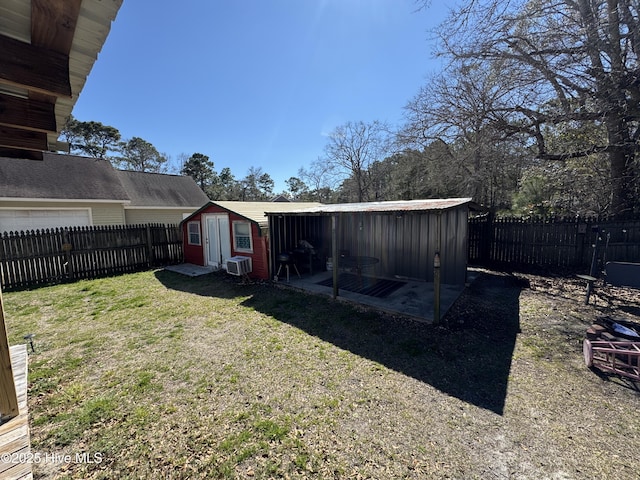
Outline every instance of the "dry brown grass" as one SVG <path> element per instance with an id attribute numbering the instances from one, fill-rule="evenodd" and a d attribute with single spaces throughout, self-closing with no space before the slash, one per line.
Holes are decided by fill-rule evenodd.
<path id="1" fill-rule="evenodd" d="M 640 433 L 638 392 L 627 382 L 600 376 L 583 366 L 581 347 L 585 329 L 599 313 L 613 313 L 637 320 L 638 300 L 601 296 L 597 307 L 582 305 L 583 285 L 571 279 L 485 273 L 466 292 L 447 317 L 448 326 L 435 327 L 356 309 L 327 299 L 264 285 L 241 285 L 219 274 L 193 279 L 159 271 L 4 294 L 11 343 L 21 342 L 23 334 L 35 332 L 37 353 L 30 356 L 29 402 L 33 451 L 42 455 L 86 453 L 99 456 L 99 463 L 41 462 L 33 467 L 37 478 L 359 478 L 553 479 L 638 478 Z"/>

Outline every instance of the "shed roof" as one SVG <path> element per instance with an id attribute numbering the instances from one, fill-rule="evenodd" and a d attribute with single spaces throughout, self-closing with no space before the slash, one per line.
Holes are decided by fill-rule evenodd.
<path id="1" fill-rule="evenodd" d="M 426 211 L 440 211 L 449 209 L 471 203 L 472 198 L 453 198 L 449 199 L 431 199 L 400 201 L 366 202 L 358 203 L 326 204 L 300 209 L 273 209 L 268 214 L 314 215 L 318 215 L 338 213 L 366 213 L 403 212 Z"/>
<path id="2" fill-rule="evenodd" d="M 37 199 L 50 199 L 71 200 L 75 199 L 96 200 L 105 200 L 125 202 L 129 201 L 129 196 L 117 176 L 116 171 L 108 160 L 49 153 L 45 152 L 41 161 L 0 157 L 0 198 Z"/>
<path id="3" fill-rule="evenodd" d="M 135 207 L 147 206 L 152 207 L 197 207 L 210 200 L 191 177 L 185 176 L 161 174 L 132 171 L 115 171 L 131 201 L 130 206 Z"/>
<path id="4" fill-rule="evenodd" d="M 311 207 L 320 207 L 322 204 L 315 202 L 255 202 L 233 201 L 210 201 L 192 215 L 186 218 L 183 222 L 202 212 L 212 205 L 216 205 L 224 209 L 239 215 L 257 223 L 262 228 L 268 227 L 268 219 L 266 214 L 272 212 L 282 212 L 297 211 Z"/>

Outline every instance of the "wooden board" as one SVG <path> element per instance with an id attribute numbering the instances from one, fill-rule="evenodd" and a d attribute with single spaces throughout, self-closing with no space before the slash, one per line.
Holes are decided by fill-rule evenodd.
<path id="1" fill-rule="evenodd" d="M 19 414 L 19 409 L 13 374 L 13 362 L 11 349 L 9 347 L 4 313 L 2 292 L 0 289 L 0 417 L 14 417 Z"/>
<path id="2" fill-rule="evenodd" d="M 22 458 L 28 458 L 30 454 L 30 438 L 28 422 L 27 387 L 27 369 L 28 357 L 26 345 L 15 345 L 10 348 L 11 360 L 17 396 L 18 396 L 19 415 L 0 425 L 0 455 L 10 454 L 14 456 L 11 462 L 1 462 L 0 467 L 0 478 L 25 479 L 33 479 L 31 463 L 16 461 Z"/>

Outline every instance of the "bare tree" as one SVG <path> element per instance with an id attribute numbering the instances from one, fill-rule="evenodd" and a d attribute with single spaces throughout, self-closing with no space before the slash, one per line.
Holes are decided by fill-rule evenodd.
<path id="1" fill-rule="evenodd" d="M 447 72 L 433 77 L 405 107 L 406 124 L 398 135 L 400 142 L 405 145 L 424 148 L 430 169 L 429 181 L 437 180 L 441 185 L 438 191 L 473 197 L 478 202 L 492 206 L 504 206 L 509 200 L 517 185 L 517 178 L 524 153 L 518 143 L 522 136 L 507 135 L 495 126 L 501 120 L 501 107 L 504 103 L 503 95 L 507 94 L 499 71 L 479 62 L 468 62 L 462 65 L 455 65 Z"/>
<path id="2" fill-rule="evenodd" d="M 298 177 L 307 185 L 309 189 L 308 193 L 305 197 L 311 200 L 324 203 L 330 203 L 332 200 L 332 194 L 335 189 L 336 183 L 338 180 L 334 171 L 323 158 L 318 158 L 312 162 L 309 169 L 301 167 L 298 171 Z"/>
<path id="3" fill-rule="evenodd" d="M 538 158 L 562 162 L 572 159 L 586 158 L 595 153 L 605 153 L 609 160 L 611 183 L 611 213 L 619 214 L 638 209 L 638 153 L 640 149 L 640 59 L 640 5 L 637 0 L 488 0 L 468 2 L 466 6 L 453 12 L 440 31 L 440 54 L 450 57 L 451 65 L 463 66 L 480 64 L 501 75 L 499 100 L 485 114 L 495 128 L 507 135 L 526 135 L 532 140 Z M 585 136 L 580 144 L 556 142 L 553 147 L 548 140 L 558 128 L 580 130 L 586 125 L 595 126 L 603 131 L 605 135 Z"/>
<path id="4" fill-rule="evenodd" d="M 386 156 L 389 146 L 389 129 L 387 125 L 375 120 L 370 123 L 360 122 L 349 122 L 336 128 L 329 136 L 328 142 L 325 148 L 325 158 L 327 166 L 345 181 L 351 176 L 356 190 L 357 201 L 360 202 L 371 199 L 370 185 L 370 168 L 374 162 L 383 160 Z"/>

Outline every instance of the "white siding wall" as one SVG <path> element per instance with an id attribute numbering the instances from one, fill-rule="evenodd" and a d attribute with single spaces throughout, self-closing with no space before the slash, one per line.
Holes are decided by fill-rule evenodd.
<path id="1" fill-rule="evenodd" d="M 20 211 L 24 212 L 33 211 L 46 211 L 53 212 L 57 209 L 62 212 L 76 210 L 74 211 L 83 210 L 90 213 L 88 220 L 91 225 L 121 225 L 125 223 L 124 209 L 122 204 L 114 203 L 65 202 L 51 202 L 21 201 L 17 202 L 11 201 L 0 201 L 0 209 L 5 212 L 14 211 Z"/>
<path id="2" fill-rule="evenodd" d="M 190 215 L 195 209 L 176 210 L 160 209 L 126 209 L 125 212 L 126 220 L 126 224 L 130 225 L 151 223 L 170 224 L 177 224 L 181 222 L 186 215 Z"/>
<path id="3" fill-rule="evenodd" d="M 92 206 L 93 218 L 93 225 L 120 225 L 125 224 L 125 213 L 122 205 L 103 204 L 95 204 Z"/>

